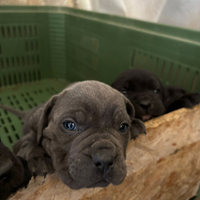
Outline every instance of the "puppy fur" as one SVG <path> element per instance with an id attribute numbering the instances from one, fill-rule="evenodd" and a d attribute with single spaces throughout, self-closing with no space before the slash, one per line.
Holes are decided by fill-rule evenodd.
<path id="1" fill-rule="evenodd" d="M 15 192 L 20 188 L 25 187 L 28 183 L 31 177 L 31 173 L 28 168 L 27 162 L 23 159 L 14 155 L 0 140 L 0 199 L 3 200 L 7 199 L 10 195 L 11 194 Z"/>
<path id="2" fill-rule="evenodd" d="M 123 181 L 126 175 L 126 166 L 125 162 L 126 156 L 126 150 L 128 143 L 131 138 L 135 139 L 138 135 L 146 132 L 144 124 L 138 119 L 134 119 L 135 113 L 134 108 L 128 99 L 118 91 L 103 83 L 96 81 L 83 81 L 71 85 L 59 94 L 53 96 L 49 101 L 42 105 L 33 112 L 27 122 L 29 126 L 30 132 L 19 140 L 15 146 L 16 153 L 27 161 L 32 172 L 39 174 L 51 173 L 54 169 L 63 182 L 71 188 L 76 189 L 87 187 L 104 187 L 111 183 L 117 185 Z M 75 126 L 75 130 L 70 130 L 64 126 L 68 122 L 70 127 Z"/>
<path id="3" fill-rule="evenodd" d="M 164 104 L 166 109 L 166 113 L 167 111 L 169 106 L 174 102 L 179 99 L 186 94 L 186 91 L 182 88 L 175 86 L 165 86 L 164 89 Z"/>
<path id="4" fill-rule="evenodd" d="M 118 90 L 126 96 L 131 102 L 135 106 L 136 117 L 144 121 L 150 120 L 152 118 L 160 116 L 164 114 L 184 107 L 187 108 L 191 108 L 195 105 L 200 103 L 200 93 L 191 93 L 187 94 L 185 90 L 179 87 L 175 86 L 163 86 L 160 81 L 155 75 L 148 71 L 143 69 L 129 69 L 121 74 L 114 82 L 112 85 L 112 87 Z"/>
<path id="5" fill-rule="evenodd" d="M 191 108 L 196 105 L 200 103 L 200 94 L 198 93 L 188 93 L 190 94 L 185 94 L 179 98 L 178 98 L 171 103 L 167 108 L 167 109 L 166 113 L 171 112 L 178 109 L 183 108 Z"/>
<path id="6" fill-rule="evenodd" d="M 114 82 L 111 86 L 116 89 L 120 91 L 122 93 L 130 100 L 133 105 L 135 109 L 136 115 L 135 117 L 142 120 L 142 121 L 146 121 L 154 117 L 157 117 L 165 113 L 164 98 L 164 89 L 161 83 L 157 77 L 149 71 L 141 69 L 129 69 L 120 75 Z"/>

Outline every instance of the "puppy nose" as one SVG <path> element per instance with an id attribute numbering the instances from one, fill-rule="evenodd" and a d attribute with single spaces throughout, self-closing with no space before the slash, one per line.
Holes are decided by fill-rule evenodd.
<path id="1" fill-rule="evenodd" d="M 94 143 L 91 148 L 91 156 L 93 161 L 97 168 L 98 168 L 104 173 L 105 173 L 109 170 L 113 168 L 114 163 L 116 155 L 116 148 L 112 143 L 108 141 L 103 140 Z"/>
<path id="2" fill-rule="evenodd" d="M 140 102 L 140 107 L 144 108 L 145 109 L 149 108 L 151 105 L 151 104 L 150 100 L 146 99 L 142 100 Z"/>
<path id="3" fill-rule="evenodd" d="M 106 150 L 102 150 L 96 154 L 92 159 L 93 159 L 93 161 L 98 168 L 104 173 L 106 173 L 109 169 L 113 168 L 114 156 Z"/>

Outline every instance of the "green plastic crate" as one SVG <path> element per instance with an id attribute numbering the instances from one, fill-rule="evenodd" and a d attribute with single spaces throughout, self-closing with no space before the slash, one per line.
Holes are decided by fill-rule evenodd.
<path id="1" fill-rule="evenodd" d="M 71 82 L 92 79 L 102 81 L 106 83 L 111 84 L 120 73 L 130 68 L 145 68 L 154 72 L 161 80 L 166 85 L 170 84 L 182 86 L 188 91 L 200 91 L 200 80 L 199 76 L 200 68 L 200 32 L 196 31 L 162 25 L 109 15 L 90 12 L 60 7 L 44 7 L 0 6 L 0 103 L 24 110 L 30 109 L 45 101 L 52 95 L 59 92 Z M 0 135 L 3 142 L 10 148 L 17 139 L 21 137 L 22 127 L 23 122 L 15 116 L 1 109 L 0 110 Z"/>

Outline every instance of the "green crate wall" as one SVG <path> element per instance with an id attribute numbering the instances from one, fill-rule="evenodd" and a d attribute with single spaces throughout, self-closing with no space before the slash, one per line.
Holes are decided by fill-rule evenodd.
<path id="1" fill-rule="evenodd" d="M 71 82 L 92 79 L 102 81 L 106 83 L 111 84 L 120 73 L 130 68 L 145 68 L 150 70 L 156 74 L 166 86 L 170 84 L 181 86 L 188 91 L 193 91 L 200 92 L 200 80 L 199 76 L 200 68 L 200 32 L 186 29 L 145 22 L 116 16 L 108 15 L 61 7 L 0 6 L 0 102 L 22 110 L 27 110 L 45 101 L 52 95 L 60 91 Z M 0 132 L 2 141 L 10 148 L 15 141 L 21 136 L 22 125 L 22 121 L 15 116 L 0 109 Z"/>

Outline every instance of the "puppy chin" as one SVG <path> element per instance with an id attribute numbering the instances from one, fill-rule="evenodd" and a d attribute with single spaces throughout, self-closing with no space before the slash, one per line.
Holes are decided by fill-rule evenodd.
<path id="1" fill-rule="evenodd" d="M 142 119 L 142 121 L 146 121 L 152 119 L 152 116 L 150 115 L 145 115 L 141 117 Z"/>
<path id="2" fill-rule="evenodd" d="M 75 180 L 73 180 L 73 179 L 69 174 L 67 170 L 62 170 L 58 172 L 57 173 L 62 182 L 70 188 L 75 190 L 80 189 L 84 187 L 84 185 L 83 185 L 79 182 Z"/>
<path id="3" fill-rule="evenodd" d="M 93 184 L 86 187 L 87 188 L 101 187 L 105 187 L 109 185 L 111 183 L 108 182 L 104 179 L 101 180 Z"/>
<path id="4" fill-rule="evenodd" d="M 70 188 L 76 190 L 84 188 L 102 187 L 105 187 L 110 184 L 110 183 L 105 180 L 102 178 L 95 180 L 97 181 L 87 179 L 87 177 L 83 182 L 83 179 L 82 181 L 80 176 L 80 179 L 76 180 L 72 178 L 69 174 L 68 172 L 68 174 L 61 172 L 59 173 L 58 174 L 58 175 L 62 182 Z"/>
<path id="5" fill-rule="evenodd" d="M 108 186 L 110 183 L 114 185 L 118 185 L 122 183 L 126 176 L 126 165 L 124 160 L 118 157 L 117 162 L 118 163 L 114 166 L 115 167 L 104 174 L 91 162 L 92 163 L 81 163 L 78 165 L 74 164 L 77 162 L 72 162 L 69 166 L 69 167 L 64 169 L 64 168 L 56 172 L 64 184 L 71 188 L 76 190 L 81 188 L 104 187 Z"/>
<path id="6" fill-rule="evenodd" d="M 147 110 L 142 109 L 138 104 L 133 104 L 135 108 L 135 117 L 143 121 L 144 122 L 156 117 L 158 117 L 164 114 L 165 110 L 164 106 L 160 103 L 159 102 L 157 106 L 153 105 L 152 107 Z"/>
<path id="7" fill-rule="evenodd" d="M 110 184 L 117 185 L 121 184 L 124 180 L 126 176 L 126 169 L 125 171 L 123 170 L 124 173 L 122 174 L 124 175 L 120 174 L 121 177 L 116 176 L 118 175 L 114 176 L 117 177 L 113 179 L 115 180 L 109 180 L 109 175 L 108 177 L 104 176 L 101 180 L 91 185 L 87 186 L 87 188 L 100 187 L 105 187 L 109 185 Z"/>
<path id="8" fill-rule="evenodd" d="M 69 164 L 69 167 L 61 169 L 62 170 L 57 171 L 57 173 L 59 177 L 65 185 L 66 185 L 72 189 L 76 189 L 74 190 L 80 189 L 86 187 L 94 187 L 93 185 L 103 178 L 103 175 L 101 171 L 96 168 L 93 164 L 89 163 L 87 166 L 85 163 L 79 163 L 81 164 L 77 165 L 76 161 Z M 109 184 L 107 181 L 107 185 Z"/>

